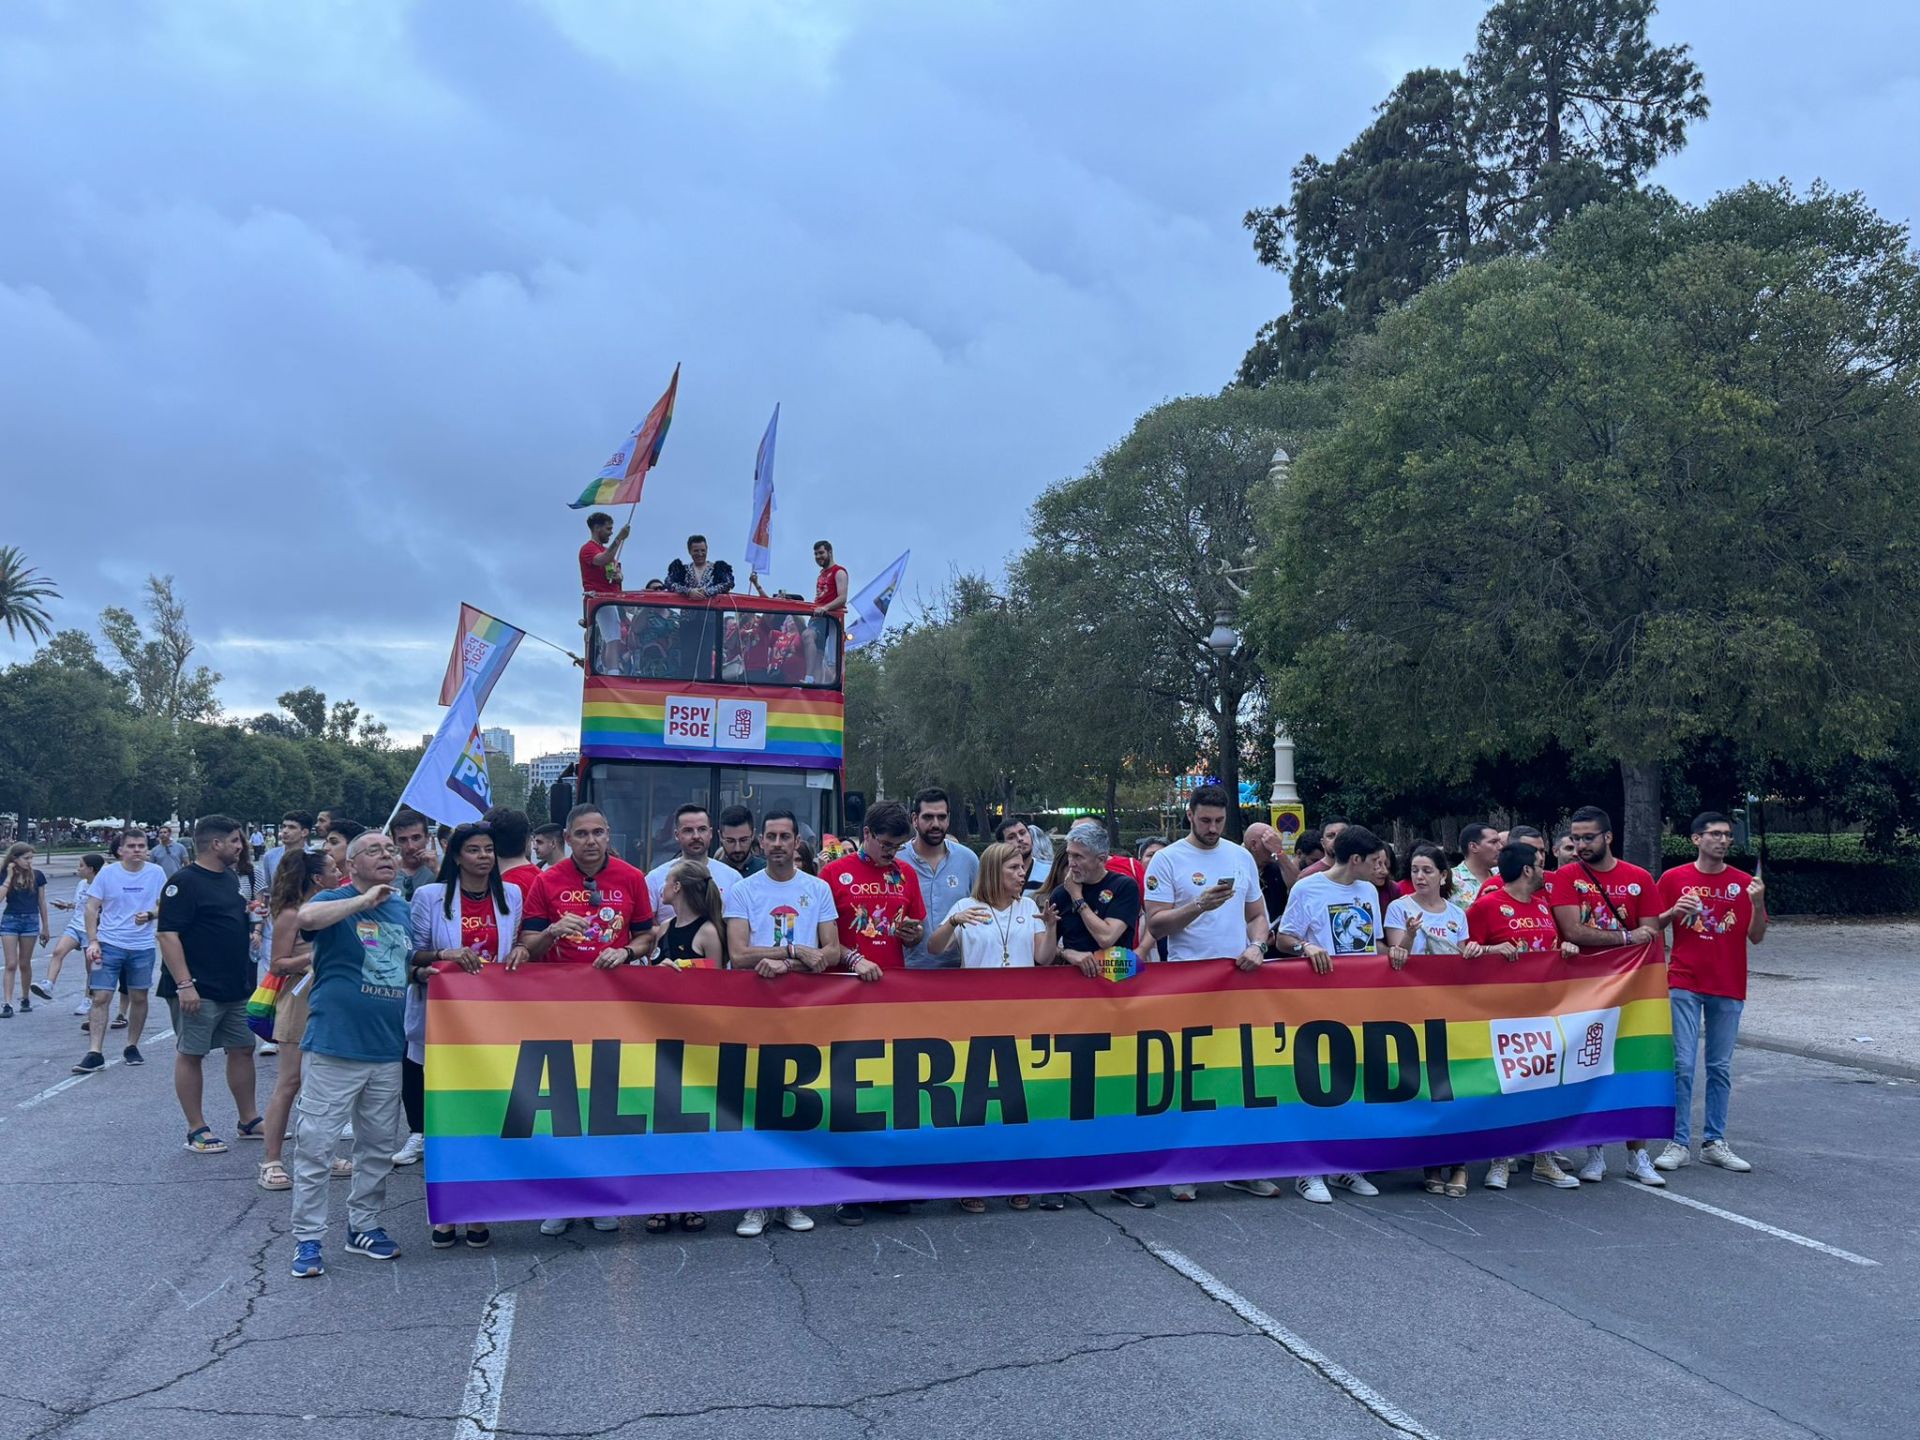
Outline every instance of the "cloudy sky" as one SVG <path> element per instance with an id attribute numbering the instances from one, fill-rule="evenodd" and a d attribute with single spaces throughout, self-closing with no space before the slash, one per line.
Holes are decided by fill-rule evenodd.
<path id="1" fill-rule="evenodd" d="M 1337 152 L 1408 67 L 1456 63 L 1469 47 L 1480 0 L 932 3 L 613 4 L 613 0 L 175 0 L 13 0 L 0 11 L 0 480 L 0 543 L 18 544 L 61 588 L 58 623 L 84 625 L 155 572 L 174 574 L 229 712 L 251 714 L 300 683 L 355 698 L 406 737 L 427 729 L 460 599 L 565 643 L 577 636 L 573 556 L 584 527 L 566 505 L 684 363 L 678 417 L 640 511 L 628 574 L 656 572 L 695 528 L 738 561 L 756 444 L 775 401 L 782 402 L 774 579 L 810 584 L 809 542 L 832 535 L 858 583 L 910 547 L 909 591 L 931 592 L 954 567 L 997 569 L 1020 542 L 1029 499 L 1115 442 L 1144 407 L 1227 381 L 1257 326 L 1286 305 L 1282 277 L 1255 266 L 1240 216 L 1279 197 L 1301 152 Z M 1655 34 L 1692 43 L 1714 114 L 1658 179 L 1693 200 L 1749 178 L 1827 179 L 1905 220 L 1916 211 L 1920 9 L 1897 4 L 1668 0 Z M 495 694 L 487 718 L 517 730 L 521 755 L 563 742 L 577 721 L 577 671 L 531 642 Z"/>

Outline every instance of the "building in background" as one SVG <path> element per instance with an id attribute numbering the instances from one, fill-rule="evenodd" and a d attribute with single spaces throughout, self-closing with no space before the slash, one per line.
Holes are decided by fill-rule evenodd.
<path id="1" fill-rule="evenodd" d="M 528 765 L 530 781 L 551 788 L 564 772 L 579 761 L 579 752 L 577 748 L 569 748 L 532 758 Z"/>
<path id="2" fill-rule="evenodd" d="M 488 753 L 502 755 L 510 763 L 515 760 L 515 738 L 513 732 L 505 726 L 484 727 L 481 733 L 484 746 Z"/>

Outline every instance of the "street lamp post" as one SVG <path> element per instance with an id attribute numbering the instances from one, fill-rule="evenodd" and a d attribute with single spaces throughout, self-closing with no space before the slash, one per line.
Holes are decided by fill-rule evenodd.
<path id="1" fill-rule="evenodd" d="M 1229 796 L 1228 831 L 1231 838 L 1238 840 L 1242 832 L 1239 811 L 1237 705 L 1230 681 L 1230 668 L 1242 638 L 1234 627 L 1232 611 L 1224 606 L 1216 610 L 1214 625 L 1205 642 L 1219 661 L 1220 675 L 1219 773 L 1222 784 Z"/>

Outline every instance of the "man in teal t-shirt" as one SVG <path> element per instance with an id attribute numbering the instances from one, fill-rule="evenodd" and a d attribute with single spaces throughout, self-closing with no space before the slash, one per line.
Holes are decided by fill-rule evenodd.
<path id="1" fill-rule="evenodd" d="M 404 999 L 412 963 L 410 912 L 394 883 L 398 867 L 398 846 L 382 831 L 358 834 L 347 847 L 348 885 L 319 893 L 300 908 L 297 923 L 314 944 L 308 1024 L 303 1038 L 302 1086 L 295 1110 L 295 1143 L 292 1160 L 292 1227 L 297 1246 L 291 1273 L 301 1279 L 324 1273 L 322 1241 L 326 1232 L 330 1170 L 336 1140 L 350 1121 L 354 1129 L 353 1176 L 348 1202 L 348 1252 L 376 1259 L 393 1259 L 400 1252 L 378 1222 L 393 1154 L 403 1142 L 402 1063 L 404 1056 Z"/>

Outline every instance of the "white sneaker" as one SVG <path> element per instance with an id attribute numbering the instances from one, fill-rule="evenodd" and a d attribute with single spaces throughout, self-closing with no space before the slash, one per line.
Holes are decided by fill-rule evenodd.
<path id="1" fill-rule="evenodd" d="M 1669 1140 L 1660 1154 L 1652 1163 L 1656 1170 L 1668 1172 L 1681 1168 L 1691 1163 L 1692 1157 L 1688 1147 Z"/>
<path id="2" fill-rule="evenodd" d="M 1270 1180 L 1264 1179 L 1248 1179 L 1225 1182 L 1225 1188 L 1242 1192 L 1261 1197 L 1270 1197 L 1279 1193 L 1279 1187 Z"/>
<path id="3" fill-rule="evenodd" d="M 559 1236 L 565 1234 L 572 1224 L 571 1218 L 550 1218 L 542 1221 L 539 1228 L 540 1233 L 544 1236 Z"/>
<path id="4" fill-rule="evenodd" d="M 795 1232 L 806 1232 L 814 1228 L 814 1221 L 803 1209 L 796 1207 L 781 1207 L 775 1213 L 774 1218 L 789 1230 Z"/>
<path id="5" fill-rule="evenodd" d="M 1509 1179 L 1510 1160 L 1502 1159 L 1491 1161 L 1484 1182 L 1486 1188 L 1497 1190 L 1508 1189 Z"/>
<path id="6" fill-rule="evenodd" d="M 256 1054 L 260 1056 L 274 1056 L 278 1054 L 278 1044 L 268 1041 L 257 1045 Z"/>
<path id="7" fill-rule="evenodd" d="M 1752 1170 L 1751 1164 L 1734 1153 L 1723 1139 L 1707 1142 L 1702 1148 L 1700 1158 L 1702 1163 L 1717 1166 L 1735 1173 L 1746 1173 Z"/>
<path id="8" fill-rule="evenodd" d="M 71 1013 L 74 1017 L 84 1017 L 90 1014 L 91 1006 L 90 1002 L 83 996 L 81 1002 L 75 1006 Z"/>
<path id="9" fill-rule="evenodd" d="M 392 1163 L 397 1166 L 408 1166 L 418 1163 L 422 1158 L 424 1146 L 424 1136 L 419 1133 L 410 1133 L 403 1145 L 392 1157 Z"/>
<path id="10" fill-rule="evenodd" d="M 600 1232 L 609 1232 L 618 1231 L 620 1224 L 618 1217 L 610 1216 L 591 1217 L 591 1225 L 594 1230 Z"/>
<path id="11" fill-rule="evenodd" d="M 1332 1197 L 1322 1176 L 1303 1176 L 1296 1179 L 1295 1188 L 1300 1197 L 1312 1203 L 1332 1204 Z"/>
<path id="12" fill-rule="evenodd" d="M 1178 1184 L 1169 1187 L 1169 1193 L 1172 1199 L 1179 1201 L 1192 1201 L 1196 1199 L 1197 1191 L 1195 1186 L 1191 1184 Z"/>
<path id="13" fill-rule="evenodd" d="M 1664 1177 L 1654 1168 L 1653 1162 L 1644 1148 L 1628 1151 L 1628 1173 L 1631 1178 L 1643 1184 L 1657 1188 L 1664 1188 L 1666 1184 Z"/>
<path id="14" fill-rule="evenodd" d="M 734 1229 L 737 1235 L 746 1238 L 754 1238 L 762 1234 L 769 1220 L 769 1211 L 765 1209 L 750 1209 L 744 1213 Z"/>
<path id="15" fill-rule="evenodd" d="M 1581 1182 L 1599 1183 L 1605 1180 L 1607 1168 L 1603 1147 L 1598 1146 L 1589 1146 L 1586 1152 L 1585 1159 L 1578 1172 L 1578 1178 Z M 1630 1156 L 1644 1152 L 1630 1151 Z"/>
<path id="16" fill-rule="evenodd" d="M 1559 1168 L 1553 1161 L 1550 1154 L 1535 1155 L 1532 1170 L 1532 1180 L 1563 1190 L 1580 1188 L 1580 1181 Z"/>
<path id="17" fill-rule="evenodd" d="M 1357 1196 L 1363 1197 L 1377 1197 L 1380 1193 L 1379 1189 L 1362 1175 L 1355 1173 L 1341 1173 L 1328 1177 L 1331 1184 L 1338 1186 Z"/>

